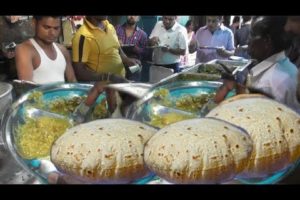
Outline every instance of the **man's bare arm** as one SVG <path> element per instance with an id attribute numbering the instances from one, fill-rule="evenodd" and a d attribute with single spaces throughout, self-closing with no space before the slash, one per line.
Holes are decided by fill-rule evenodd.
<path id="1" fill-rule="evenodd" d="M 126 69 L 127 68 L 130 66 L 139 64 L 140 66 L 141 64 L 141 63 L 138 59 L 126 57 L 128 56 L 123 52 L 122 48 L 119 48 L 119 53 L 123 63 Z"/>
<path id="2" fill-rule="evenodd" d="M 32 61 L 33 60 L 32 55 L 32 49 L 28 43 L 26 42 L 21 44 L 16 47 L 16 57 L 15 57 L 17 73 L 18 75 L 18 79 L 23 80 L 32 81 L 33 77 L 33 71 L 34 69 Z"/>

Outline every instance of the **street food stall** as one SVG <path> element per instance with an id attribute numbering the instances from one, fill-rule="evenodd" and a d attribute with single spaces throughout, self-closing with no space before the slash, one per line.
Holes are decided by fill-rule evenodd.
<path id="1" fill-rule="evenodd" d="M 208 63 L 197 64 L 184 70 L 180 73 L 174 74 L 154 84 L 131 83 L 125 84 L 111 84 L 106 87 L 118 92 L 135 97 L 136 101 L 131 102 L 126 110 L 126 114 L 116 119 L 105 119 L 110 117 L 108 109 L 106 92 L 101 94 L 86 117 L 86 122 L 82 126 L 75 124 L 71 115 L 79 104 L 83 101 L 91 88 L 92 84 L 71 83 L 46 85 L 29 90 L 19 98 L 7 109 L 1 122 L 3 143 L 1 151 L 10 154 L 1 160 L 0 164 L 16 170 L 10 175 L 15 177 L 6 180 L 2 179 L 3 183 L 37 183 L 48 184 L 47 178 L 50 172 L 57 172 L 71 174 L 75 177 L 84 177 L 84 183 L 119 183 L 142 184 L 202 183 L 269 184 L 279 183 L 295 171 L 298 165 L 299 155 L 295 152 L 300 141 L 300 133 L 296 123 L 289 124 L 288 121 L 300 121 L 300 116 L 281 104 L 257 95 L 239 99 L 229 98 L 235 95 L 235 90 L 228 94 L 225 106 L 221 107 L 211 102 L 217 90 L 222 84 L 220 72 L 224 71 L 235 76 L 237 72 L 245 70 L 250 64 L 249 60 L 239 61 L 214 60 Z M 245 113 L 246 120 L 253 117 L 251 122 L 263 121 L 262 116 L 253 114 L 251 110 L 259 112 L 265 108 L 256 109 L 240 106 L 240 102 L 250 100 L 270 107 L 271 113 L 282 113 L 287 120 L 280 118 L 281 126 L 290 127 L 291 134 L 298 135 L 295 140 L 286 139 L 295 149 L 289 149 L 289 153 L 277 153 L 290 159 L 283 159 L 279 162 L 274 161 L 271 167 L 266 167 L 269 171 L 260 177 L 241 176 L 253 151 L 258 145 L 250 136 L 248 132 L 252 128 L 227 119 L 224 109 L 235 103 L 240 110 L 228 117 L 245 117 L 239 113 Z M 110 168 L 110 161 L 112 166 L 123 164 L 132 170 L 125 173 L 121 172 L 117 175 L 107 171 L 103 174 L 98 173 L 98 169 Z M 196 171 L 205 171 L 203 165 L 212 169 L 218 160 L 222 171 L 214 170 L 209 174 L 197 174 Z M 130 133 L 138 133 L 118 140 L 120 130 L 128 131 L 131 125 L 138 122 Z M 178 171 L 183 166 L 187 166 L 186 160 L 192 164 L 190 176 Z M 82 170 L 75 175 L 71 169 L 77 159 Z M 277 124 L 266 128 L 266 132 L 271 131 L 277 134 Z M 93 145 L 100 144 L 104 139 L 107 143 L 99 148 L 94 149 Z M 139 129 L 144 131 L 149 129 L 151 133 L 145 133 L 147 137 L 139 134 Z M 205 163 L 201 161 L 202 157 L 213 161 Z M 166 170 L 174 171 L 174 175 L 167 175 Z M 155 152 L 159 157 L 151 157 L 151 152 Z M 65 162 L 58 158 L 60 154 L 65 158 Z M 142 146 L 138 141 L 138 137 L 142 137 Z M 108 140 L 106 137 L 113 135 L 114 139 Z M 78 133 L 76 137 L 85 139 L 71 139 Z M 119 131 L 112 131 L 114 125 Z M 150 169 L 148 173 L 144 172 L 145 168 Z M 139 152 L 137 156 L 133 156 L 135 151 Z M 103 133 L 95 138 L 99 131 Z M 186 152 L 193 152 L 198 154 L 193 155 Z M 182 154 L 189 157 L 182 157 L 178 155 Z M 80 145 L 75 141 L 83 141 Z M 128 150 L 128 146 L 136 150 Z M 225 153 L 225 145 L 229 154 Z M 133 167 L 132 163 L 140 163 Z M 212 146 L 207 146 L 211 140 Z M 270 144 L 264 146 L 269 149 Z M 14 158 L 16 162 L 9 162 Z M 113 177 L 111 181 L 106 177 Z M 69 152 L 68 148 L 75 149 Z M 185 139 L 179 139 L 185 135 Z M 200 146 L 204 146 L 200 152 Z M 276 112 L 271 109 L 277 108 Z M 139 151 L 145 149 L 144 153 Z M 85 132 L 88 136 L 84 137 Z M 216 152 L 211 151 L 215 148 Z"/>

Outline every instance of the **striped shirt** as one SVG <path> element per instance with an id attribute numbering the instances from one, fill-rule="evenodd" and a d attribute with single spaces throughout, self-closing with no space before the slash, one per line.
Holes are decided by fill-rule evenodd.
<path id="1" fill-rule="evenodd" d="M 141 29 L 137 26 L 136 26 L 135 30 L 131 36 L 127 37 L 126 36 L 126 23 L 122 24 L 124 25 L 117 25 L 116 28 L 116 32 L 119 39 L 124 44 L 129 44 L 134 45 L 136 46 L 138 51 L 138 55 L 133 55 L 134 57 L 139 58 L 141 58 L 143 55 L 145 51 L 145 48 L 147 44 L 147 39 L 148 37 L 146 33 Z M 129 56 L 133 56 L 132 55 L 127 55 Z M 128 54 L 128 52 L 124 52 L 126 53 Z M 132 51 L 131 53 L 133 53 Z"/>

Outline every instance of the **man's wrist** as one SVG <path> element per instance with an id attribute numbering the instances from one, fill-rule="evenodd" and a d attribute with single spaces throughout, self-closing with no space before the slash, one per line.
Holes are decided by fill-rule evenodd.
<path id="1" fill-rule="evenodd" d="M 233 88 L 234 87 L 231 88 L 228 84 L 224 84 L 220 87 L 222 87 L 222 89 L 224 89 L 228 91 L 232 90 Z"/>

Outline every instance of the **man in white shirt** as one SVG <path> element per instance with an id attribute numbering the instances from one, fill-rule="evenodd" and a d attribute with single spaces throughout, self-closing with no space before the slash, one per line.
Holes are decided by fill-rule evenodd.
<path id="1" fill-rule="evenodd" d="M 33 16 L 33 22 L 35 29 L 35 33 L 34 37 L 27 40 L 20 44 L 16 48 L 16 64 L 18 76 L 18 79 L 23 80 L 32 81 L 38 84 L 45 84 L 68 81 L 69 82 L 76 82 L 76 79 L 71 61 L 70 55 L 67 49 L 63 45 L 56 43 L 58 37 L 61 29 L 61 22 L 60 17 L 56 16 Z"/>
<path id="2" fill-rule="evenodd" d="M 274 99 L 289 106 L 295 110 L 300 111 L 299 103 L 297 102 L 295 94 L 297 80 L 296 76 L 298 72 L 296 66 L 292 63 L 290 61 L 285 55 L 284 50 L 280 52 L 275 54 L 262 61 L 250 70 L 249 78 L 247 83 L 249 87 L 258 88 L 267 94 L 272 95 Z"/>
<path id="3" fill-rule="evenodd" d="M 286 32 L 292 35 L 292 37 L 296 37 L 296 38 L 300 39 L 300 16 L 288 16 L 288 18 L 284 28 Z M 297 90 L 297 93 L 296 93 L 298 101 L 300 102 L 300 72 L 298 72 Z"/>
<path id="4" fill-rule="evenodd" d="M 284 33 L 284 26 L 286 19 L 283 17 L 270 17 L 261 18 L 253 24 L 252 30 L 250 34 L 249 45 L 248 51 L 250 56 L 258 61 L 257 65 L 250 69 L 247 82 L 246 83 L 247 88 L 252 88 L 260 91 L 268 96 L 272 96 L 276 100 L 288 106 L 294 110 L 300 113 L 300 105 L 297 100 L 296 95 L 296 91 L 297 75 L 298 71 L 296 67 L 285 54 L 283 50 L 288 47 L 289 43 Z M 226 80 L 224 85 L 221 87 L 217 93 L 215 101 L 220 102 L 220 96 L 225 96 L 229 91 L 235 87 L 235 84 L 231 81 Z"/>
<path id="5" fill-rule="evenodd" d="M 163 16 L 162 21 L 157 22 L 149 37 L 149 45 L 155 47 L 153 51 L 153 61 L 154 65 L 161 66 L 168 68 L 173 69 L 175 73 L 180 71 L 179 65 L 180 67 L 180 56 L 185 55 L 188 47 L 187 37 L 187 33 L 185 28 L 176 21 L 176 16 Z"/>

